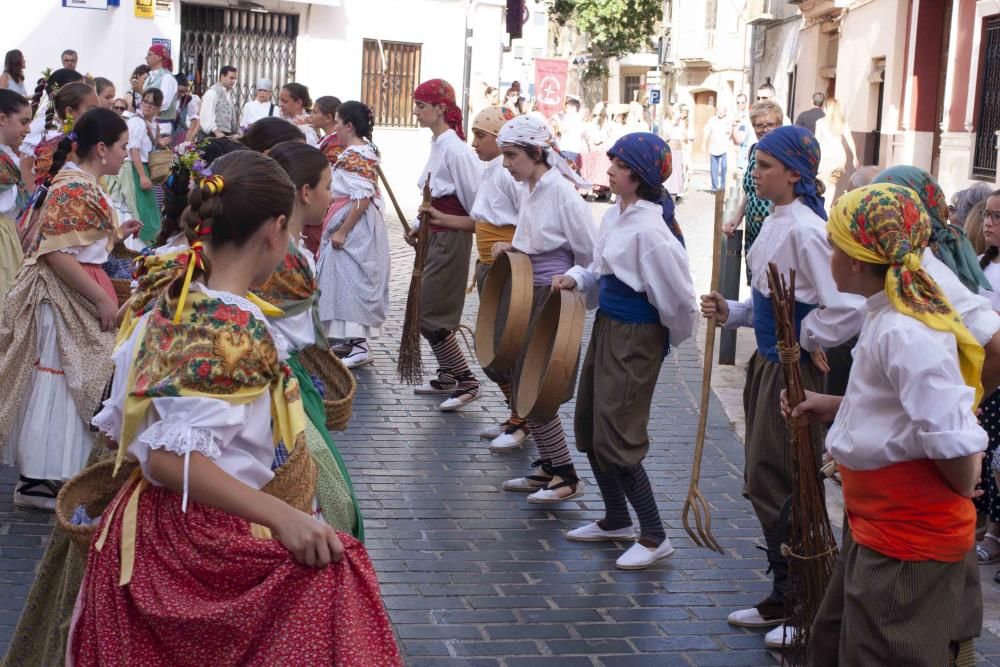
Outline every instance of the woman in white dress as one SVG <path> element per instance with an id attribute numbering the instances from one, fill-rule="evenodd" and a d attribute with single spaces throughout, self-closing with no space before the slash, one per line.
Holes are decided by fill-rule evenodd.
<path id="1" fill-rule="evenodd" d="M 818 178 L 825 185 L 824 202 L 828 211 L 835 200 L 838 182 L 845 172 L 848 157 L 845 147 L 850 150 L 854 169 L 859 167 L 858 153 L 852 134 L 839 101 L 834 98 L 827 98 L 823 108 L 825 116 L 817 121 L 815 136 L 820 145 L 821 157 L 818 172 Z"/>
<path id="2" fill-rule="evenodd" d="M 377 186 L 378 153 L 371 142 L 373 121 L 372 109 L 360 102 L 348 101 L 340 105 L 336 112 L 334 131 L 343 150 L 334 166 L 331 187 L 334 199 L 322 234 L 318 267 L 320 291 L 319 312 L 327 337 L 337 344 L 350 344 L 350 350 L 342 359 L 352 369 L 372 362 L 367 339 L 379 337 L 388 310 L 390 267 L 389 244 L 382 213 L 383 202 Z"/>

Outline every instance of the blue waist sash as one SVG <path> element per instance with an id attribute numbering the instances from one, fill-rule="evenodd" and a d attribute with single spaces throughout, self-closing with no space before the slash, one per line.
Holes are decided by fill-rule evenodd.
<path id="1" fill-rule="evenodd" d="M 612 274 L 600 276 L 599 283 L 599 311 L 608 317 L 617 321 L 629 324 L 660 324 L 659 312 L 649 301 L 645 292 L 637 292 Z M 664 348 L 664 357 L 669 353 L 669 331 Z"/>
<path id="2" fill-rule="evenodd" d="M 779 362 L 779 356 L 777 348 L 777 334 L 771 297 L 765 297 L 758 289 L 752 289 L 753 307 L 753 325 L 758 351 L 764 357 L 773 362 Z M 797 341 L 800 334 L 801 323 L 805 316 L 815 308 L 816 304 L 807 304 L 796 301 L 794 316 L 795 335 Z"/>

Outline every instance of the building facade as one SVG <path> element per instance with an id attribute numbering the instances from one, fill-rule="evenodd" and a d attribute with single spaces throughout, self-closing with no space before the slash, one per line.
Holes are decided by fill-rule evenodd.
<path id="1" fill-rule="evenodd" d="M 142 63 L 153 40 L 169 40 L 176 73 L 183 72 L 200 87 L 213 85 L 220 65 L 231 64 L 240 68 L 237 95 L 240 104 L 252 94 L 257 78 L 265 75 L 278 88 L 290 80 L 308 85 L 312 98 L 332 94 L 343 100 L 360 99 L 374 106 L 377 118 L 375 140 L 385 156 L 426 153 L 429 134 L 415 126 L 411 110 L 413 87 L 426 78 L 443 78 L 452 84 L 461 98 L 475 80 L 498 83 L 504 45 L 503 0 L 263 0 L 231 2 L 224 0 L 152 0 L 151 18 L 140 16 L 149 0 L 120 0 L 120 6 L 98 9 L 59 6 L 56 2 L 22 3 L 4 14 L 9 20 L 0 23 L 0 42 L 25 52 L 29 89 L 45 67 L 57 68 L 63 48 L 78 50 L 80 71 L 113 80 L 122 95 L 133 67 Z M 414 190 L 420 167 L 413 160 L 386 159 L 386 171 L 398 191 Z M 107 3 L 89 1 L 95 7 Z"/>
<path id="2" fill-rule="evenodd" d="M 1000 184 L 997 169 L 997 132 L 1000 128 L 1000 0 L 759 0 L 747 3 L 754 62 L 752 76 L 754 88 L 771 81 L 792 117 L 809 106 L 814 92 L 836 97 L 841 103 L 858 150 L 859 163 L 880 165 L 912 164 L 933 173 L 949 195 L 977 180 Z M 850 159 L 840 189 L 853 170 Z"/>

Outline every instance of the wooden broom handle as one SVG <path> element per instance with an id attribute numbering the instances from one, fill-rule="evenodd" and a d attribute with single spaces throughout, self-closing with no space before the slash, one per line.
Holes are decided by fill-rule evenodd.
<path id="1" fill-rule="evenodd" d="M 699 418 L 691 477 L 691 485 L 696 486 L 700 478 L 701 463 L 707 426 L 708 409 L 711 391 L 711 384 L 716 328 L 716 321 L 714 317 L 708 320 L 704 347 L 703 366 Z M 722 189 L 716 192 L 714 219 L 713 246 L 713 256 L 710 286 L 710 291 L 717 291 L 719 280 L 721 251 L 722 223 L 725 193 Z"/>
<path id="2" fill-rule="evenodd" d="M 403 227 L 405 234 L 410 234 L 411 229 L 406 220 L 406 218 L 388 182 L 380 165 L 376 165 L 378 176 L 386 190 L 392 204 Z"/>

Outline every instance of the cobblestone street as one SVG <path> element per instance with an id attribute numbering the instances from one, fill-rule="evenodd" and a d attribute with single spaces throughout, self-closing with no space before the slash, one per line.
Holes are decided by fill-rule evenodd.
<path id="1" fill-rule="evenodd" d="M 524 474 L 535 457 L 533 446 L 505 455 L 492 455 L 477 435 L 480 428 L 504 417 L 505 409 L 499 390 L 486 383 L 483 397 L 459 413 L 439 413 L 435 397 L 418 397 L 395 380 L 395 361 L 413 254 L 401 241 L 397 221 L 389 219 L 394 256 L 391 317 L 382 340 L 374 342 L 375 364 L 358 371 L 358 391 L 349 430 L 335 435 L 359 493 L 370 551 L 408 666 L 529 667 L 719 665 L 761 666 L 778 664 L 777 655 L 764 648 L 763 633 L 730 627 L 724 619 L 732 610 L 754 604 L 770 590 L 757 522 L 741 494 L 743 447 L 718 399 L 713 394 L 702 475 L 702 489 L 712 506 L 713 532 L 726 551 L 722 555 L 694 546 L 681 525 L 698 415 L 702 357 L 694 339 L 673 351 L 663 364 L 650 425 L 652 445 L 647 467 L 676 553 L 646 571 L 618 571 L 613 563 L 627 544 L 576 543 L 565 540 L 564 531 L 601 516 L 599 494 L 584 456 L 574 451 L 574 459 L 588 486 L 584 498 L 551 509 L 530 505 L 523 495 L 500 491 L 501 481 Z M 16 472 L 4 468 L 0 480 L 0 650 L 5 650 L 51 526 L 51 514 L 13 509 L 11 499 Z M 678 207 L 678 219 L 684 227 L 699 292 L 707 281 L 705 268 L 711 261 L 711 198 L 695 192 Z M 985 663 L 1000 665 L 1000 640 L 988 633 L 977 645 Z M 471 294 L 466 303 L 465 323 L 473 326 L 479 301 Z M 570 402 L 560 412 L 572 440 L 573 406 Z M 424 370 L 434 371 L 434 360 L 425 344 Z M 596 221 L 606 206 L 593 204 Z"/>

